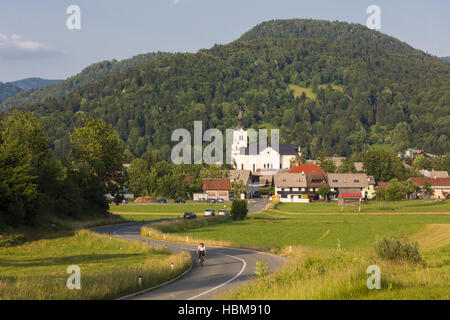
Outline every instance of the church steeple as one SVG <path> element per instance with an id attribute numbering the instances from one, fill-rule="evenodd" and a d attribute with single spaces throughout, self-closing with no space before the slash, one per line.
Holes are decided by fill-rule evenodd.
<path id="1" fill-rule="evenodd" d="M 237 129 L 244 128 L 243 115 L 242 109 L 241 107 L 239 112 L 238 119 Z"/>

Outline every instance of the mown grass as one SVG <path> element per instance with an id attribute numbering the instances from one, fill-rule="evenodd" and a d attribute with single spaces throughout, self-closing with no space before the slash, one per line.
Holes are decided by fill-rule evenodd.
<path id="1" fill-rule="evenodd" d="M 134 241 L 130 241 L 93 233 L 82 229 L 73 236 L 39 240 L 8 248 L 0 248 L 0 299 L 111 299 L 162 283 L 178 275 L 188 268 L 191 262 L 190 257 L 186 254 L 172 254 L 164 248 L 150 247 L 144 243 Z M 81 270 L 81 290 L 69 290 L 66 286 L 66 282 L 69 275 L 65 272 L 70 265 L 78 265 Z M 138 275 L 142 275 L 142 287 L 138 283 Z M 171 269 L 170 263 L 174 263 L 174 270 Z"/>
<path id="2" fill-rule="evenodd" d="M 211 208 L 217 211 L 220 209 L 226 209 L 231 210 L 231 204 L 229 203 L 216 204 L 200 203 L 186 203 L 184 204 L 159 204 L 137 205 L 128 205 L 110 206 L 110 211 L 114 213 L 121 213 L 125 214 L 129 213 L 156 214 L 169 214 L 171 213 L 181 215 L 185 212 L 195 212 L 196 214 L 203 215 L 203 211 L 206 209 Z"/>
<path id="3" fill-rule="evenodd" d="M 384 201 L 380 202 L 375 200 L 361 205 L 361 213 L 387 213 L 398 212 L 413 213 L 417 212 L 421 213 L 436 212 L 441 212 L 450 213 L 450 201 L 432 200 L 405 200 L 393 202 Z M 279 212 L 286 213 L 342 213 L 342 208 L 338 206 L 337 202 L 319 202 L 305 203 L 277 203 L 274 209 Z M 354 213 L 358 212 L 358 207 L 355 205 L 348 205 L 344 207 L 344 213 Z"/>

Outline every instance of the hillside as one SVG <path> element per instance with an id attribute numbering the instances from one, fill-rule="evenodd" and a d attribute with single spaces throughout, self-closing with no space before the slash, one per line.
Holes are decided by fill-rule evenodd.
<path id="1" fill-rule="evenodd" d="M 33 78 L 28 78 L 20 80 L 9 82 L 7 83 L 9 84 L 18 87 L 23 90 L 33 89 L 60 82 L 62 80 L 52 80 L 44 79 L 36 77 L 31 77 Z"/>
<path id="2" fill-rule="evenodd" d="M 415 147 L 434 153 L 450 152 L 450 65 L 442 60 L 414 49 L 405 43 L 360 25 L 312 20 L 283 20 L 264 23 L 249 31 L 236 41 L 192 54 L 175 54 L 162 57 L 88 85 L 73 94 L 31 105 L 26 108 L 40 116 L 47 130 L 57 156 L 65 155 L 68 131 L 79 124 L 84 114 L 88 113 L 101 118 L 113 125 L 129 149 L 138 156 L 148 149 L 158 149 L 168 159 L 172 143 L 169 138 L 173 129 L 180 128 L 192 128 L 194 120 L 203 120 L 204 127 L 224 129 L 235 126 L 239 106 L 244 106 L 245 127 L 256 127 L 265 122 L 281 129 L 282 142 L 302 146 L 308 153 L 314 153 L 323 148 L 331 155 L 347 156 L 365 149 L 372 144 L 391 144 L 396 149 Z M 294 92 L 306 91 L 310 95 L 299 95 Z"/>
<path id="3" fill-rule="evenodd" d="M 9 98 L 14 96 L 22 90 L 20 88 L 10 84 L 6 83 L 1 83 L 0 81 L 0 103 Z"/>
<path id="4" fill-rule="evenodd" d="M 25 79 L 25 83 L 17 81 L 17 83 L 27 85 L 30 90 L 26 90 L 14 97 L 6 101 L 0 106 L 0 110 L 7 110 L 14 107 L 22 107 L 28 104 L 45 101 L 50 98 L 58 98 L 74 92 L 80 88 L 89 84 L 103 79 L 109 76 L 117 74 L 122 72 L 129 68 L 138 66 L 154 58 L 166 55 L 169 53 L 158 52 L 156 53 L 151 53 L 138 55 L 129 59 L 119 61 L 115 60 L 108 61 L 104 61 L 90 65 L 84 69 L 78 74 L 56 84 L 48 83 L 45 87 L 39 86 L 34 86 L 31 80 L 36 78 Z M 45 80 L 54 82 L 54 80 Z M 38 82 L 34 82 L 36 85 Z"/>

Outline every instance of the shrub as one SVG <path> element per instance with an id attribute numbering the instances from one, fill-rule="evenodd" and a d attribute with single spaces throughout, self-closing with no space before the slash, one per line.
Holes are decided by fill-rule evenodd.
<path id="1" fill-rule="evenodd" d="M 243 220 L 247 216 L 248 210 L 247 205 L 247 201 L 245 200 L 233 200 L 232 204 L 231 213 L 233 220 Z"/>
<path id="2" fill-rule="evenodd" d="M 384 259 L 395 261 L 405 261 L 415 263 L 421 263 L 423 260 L 422 256 L 419 251 L 417 243 L 413 243 L 408 241 L 408 239 L 402 236 L 396 236 L 392 235 L 387 237 L 384 237 L 378 240 L 375 246 L 375 249 L 378 256 Z"/>
<path id="3" fill-rule="evenodd" d="M 24 242 L 25 238 L 23 234 L 0 234 L 0 247 L 8 247 L 21 244 Z"/>

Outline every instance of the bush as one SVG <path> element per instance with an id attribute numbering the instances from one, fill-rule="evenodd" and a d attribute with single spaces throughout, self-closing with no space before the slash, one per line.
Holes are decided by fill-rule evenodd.
<path id="1" fill-rule="evenodd" d="M 25 238 L 23 234 L 0 234 L 0 247 L 8 247 L 21 244 L 25 241 Z"/>
<path id="2" fill-rule="evenodd" d="M 378 256 L 384 259 L 395 261 L 405 261 L 413 263 L 421 263 L 423 260 L 422 256 L 419 251 L 417 243 L 412 243 L 408 241 L 408 239 L 402 236 L 395 236 L 391 236 L 382 238 L 378 240 L 375 246 L 375 249 Z"/>
<path id="3" fill-rule="evenodd" d="M 233 200 L 232 204 L 231 213 L 233 220 L 243 220 L 247 216 L 248 210 L 247 205 L 247 201 L 245 200 Z"/>

